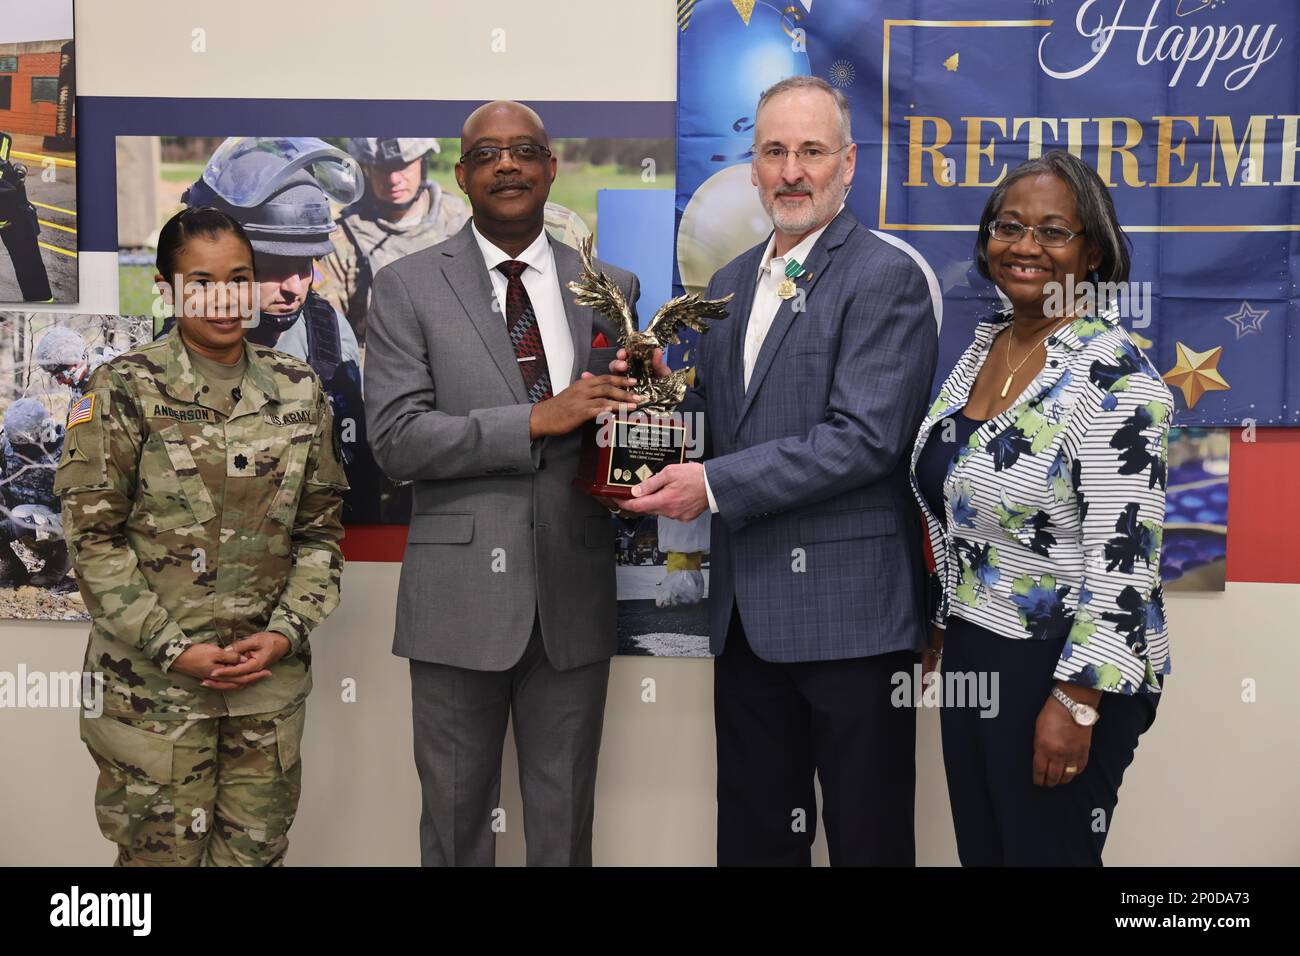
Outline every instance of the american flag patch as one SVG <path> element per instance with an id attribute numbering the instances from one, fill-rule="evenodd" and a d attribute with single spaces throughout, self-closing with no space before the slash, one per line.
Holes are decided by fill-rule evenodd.
<path id="1" fill-rule="evenodd" d="M 74 426 L 92 420 L 95 402 L 95 397 L 93 393 L 85 396 L 70 408 L 66 427 L 70 428 Z"/>

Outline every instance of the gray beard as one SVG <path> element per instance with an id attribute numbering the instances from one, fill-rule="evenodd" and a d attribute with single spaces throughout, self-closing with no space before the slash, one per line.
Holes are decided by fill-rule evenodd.
<path id="1" fill-rule="evenodd" d="M 777 229 L 788 234 L 799 234 L 808 232 L 828 218 L 838 206 L 838 202 L 831 199 L 834 187 L 830 187 L 823 199 L 811 193 L 811 204 L 807 212 L 800 214 L 785 214 L 780 209 L 776 195 L 768 202 L 764 202 L 765 209 Z"/>

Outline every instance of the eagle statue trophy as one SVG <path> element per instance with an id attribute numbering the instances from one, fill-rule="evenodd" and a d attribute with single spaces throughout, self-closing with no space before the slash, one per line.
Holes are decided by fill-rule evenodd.
<path id="1" fill-rule="evenodd" d="M 687 294 L 673 298 L 660 307 L 644 332 L 637 329 L 629 303 L 615 282 L 594 269 L 592 257 L 592 237 L 582 239 L 579 250 L 583 267 L 578 279 L 568 284 L 578 305 L 591 308 L 612 320 L 617 325 L 619 346 L 627 350 L 629 376 L 638 380 L 637 391 L 648 399 L 637 406 L 638 411 L 670 413 L 684 398 L 693 368 L 682 368 L 662 378 L 655 378 L 653 368 L 654 350 L 676 344 L 681 329 L 689 328 L 701 333 L 708 332 L 708 323 L 726 318 L 728 314 L 726 305 L 734 296 L 730 293 L 722 299 L 709 300 L 698 294 Z"/>

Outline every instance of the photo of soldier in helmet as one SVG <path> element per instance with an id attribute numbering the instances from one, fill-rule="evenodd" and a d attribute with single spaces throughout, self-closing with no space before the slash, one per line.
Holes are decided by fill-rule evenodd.
<path id="1" fill-rule="evenodd" d="M 337 221 L 340 228 L 332 235 L 333 249 L 320 263 L 327 280 L 322 293 L 344 314 L 360 342 L 364 342 L 365 324 L 373 278 L 379 269 L 398 258 L 440 242 L 459 231 L 471 214 L 466 201 L 443 190 L 439 184 L 425 177 L 429 159 L 440 152 L 439 140 L 432 138 L 354 138 L 347 139 L 347 152 L 359 163 L 366 179 L 364 195 L 343 210 Z"/>
<path id="2" fill-rule="evenodd" d="M 47 313 L 0 313 L 0 619 L 84 619 L 87 613 L 71 569 L 59 499 L 53 491 L 69 409 L 81 399 L 90 373 L 110 358 L 149 339 L 152 324 L 150 319 Z"/>
<path id="3" fill-rule="evenodd" d="M 42 403 L 34 398 L 23 398 L 10 403 L 3 413 L 3 436 L 0 440 L 0 542 L 0 588 L 15 588 L 26 585 L 67 593 L 76 587 L 68 574 L 70 565 L 59 512 L 59 502 L 53 491 L 54 475 L 63 446 L 63 426 L 56 422 Z M 33 574 L 13 550 L 13 542 L 21 542 L 41 563 L 40 569 Z"/>
<path id="4" fill-rule="evenodd" d="M 34 350 L 32 360 L 57 383 L 68 387 L 70 391 L 70 402 L 74 402 L 82 396 L 86 382 L 97 368 L 120 353 L 118 349 L 105 345 L 89 346 L 79 333 L 70 328 L 55 326 L 46 332 Z"/>
<path id="5" fill-rule="evenodd" d="M 409 518 L 410 491 L 388 480 L 378 469 L 368 445 L 362 395 L 361 359 L 357 338 L 344 316 L 314 289 L 316 261 L 333 253 L 332 234 L 338 230 L 330 203 L 348 206 L 360 199 L 364 189 L 362 169 L 349 154 L 319 139 L 307 137 L 235 137 L 226 139 L 212 155 L 199 178 L 184 193 L 186 206 L 217 208 L 241 223 L 253 246 L 255 279 L 259 287 L 260 321 L 248 330 L 248 339 L 306 361 L 319 376 L 332 404 L 336 445 L 341 452 L 350 490 L 345 496 L 344 519 L 346 523 L 403 523 Z"/>

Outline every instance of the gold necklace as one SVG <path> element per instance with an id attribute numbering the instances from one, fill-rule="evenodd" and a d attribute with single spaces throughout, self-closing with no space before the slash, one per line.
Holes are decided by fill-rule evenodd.
<path id="1" fill-rule="evenodd" d="M 1005 363 L 1009 371 L 1008 375 L 1000 393 L 1000 398 L 1006 398 L 1015 375 L 1028 359 L 1046 339 L 1058 328 L 1074 316 L 1065 316 L 1051 327 L 1013 368 L 1010 363 L 1011 353 L 1010 349 L 1014 328 L 1014 318 L 1013 324 L 1007 331 Z"/>

